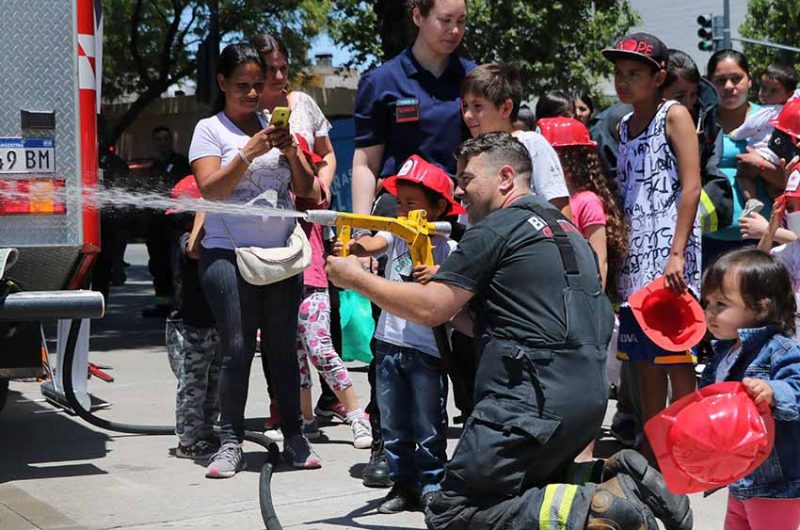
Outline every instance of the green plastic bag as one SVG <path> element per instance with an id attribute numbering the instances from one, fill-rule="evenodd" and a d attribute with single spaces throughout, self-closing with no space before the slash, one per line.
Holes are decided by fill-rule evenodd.
<path id="1" fill-rule="evenodd" d="M 367 298 L 357 292 L 343 289 L 340 293 L 340 318 L 342 333 L 342 349 L 341 356 L 343 360 L 348 361 L 355 360 L 370 364 L 372 358 L 370 343 L 375 330 L 375 323 L 373 319 L 371 304 Z"/>

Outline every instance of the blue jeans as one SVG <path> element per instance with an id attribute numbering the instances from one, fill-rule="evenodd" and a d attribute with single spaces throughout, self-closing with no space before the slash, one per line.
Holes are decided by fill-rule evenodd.
<path id="1" fill-rule="evenodd" d="M 202 288 L 210 306 L 220 337 L 220 347 L 222 351 L 222 363 L 220 375 L 220 438 L 223 443 L 241 443 L 244 435 L 244 415 L 247 398 L 250 370 L 256 347 L 256 330 L 261 329 L 262 356 L 268 355 L 281 419 L 281 429 L 285 438 L 301 433 L 302 423 L 300 404 L 300 375 L 295 346 L 299 306 L 303 280 L 302 274 L 270 285 L 254 286 L 243 280 L 237 267 L 233 250 L 204 248 L 201 253 L 200 268 Z"/>
<path id="2" fill-rule="evenodd" d="M 446 443 L 447 419 L 446 408 L 448 385 L 441 366 L 441 360 L 412 348 L 397 346 L 376 340 L 377 389 L 382 431 L 391 481 L 403 482 L 420 491 L 421 495 L 441 489 L 439 483 L 443 480 L 446 458 Z"/>

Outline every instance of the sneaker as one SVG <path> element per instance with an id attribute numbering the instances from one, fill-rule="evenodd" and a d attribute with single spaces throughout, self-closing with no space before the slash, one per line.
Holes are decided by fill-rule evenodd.
<path id="1" fill-rule="evenodd" d="M 176 458 L 195 459 L 207 459 L 213 455 L 219 449 L 219 445 L 209 440 L 201 440 L 189 445 L 179 444 L 175 451 Z"/>
<path id="2" fill-rule="evenodd" d="M 637 428 L 634 416 L 627 414 L 618 412 L 614 416 L 610 430 L 611 436 L 615 438 L 619 443 L 625 447 L 630 448 L 634 447 L 636 442 Z"/>
<path id="3" fill-rule="evenodd" d="M 284 441 L 284 459 L 294 467 L 298 469 L 316 469 L 321 467 L 321 461 L 318 455 L 311 449 L 307 439 L 302 435 L 297 434 L 292 436 Z"/>
<path id="4" fill-rule="evenodd" d="M 323 420 L 331 421 L 335 418 L 342 422 L 347 423 L 347 411 L 345 407 L 339 400 L 327 405 L 323 405 L 318 403 L 314 410 L 314 415 Z"/>
<path id="5" fill-rule="evenodd" d="M 206 469 L 206 478 L 228 478 L 232 477 L 243 468 L 243 453 L 240 444 L 234 443 L 224 443 L 221 447 L 211 458 Z"/>
<path id="6" fill-rule="evenodd" d="M 373 442 L 372 431 L 369 421 L 362 417 L 355 420 L 351 423 L 351 428 L 353 436 L 353 444 L 356 449 L 367 449 L 371 447 Z"/>
<path id="7" fill-rule="evenodd" d="M 319 425 L 317 419 L 307 420 L 304 417 L 303 422 L 303 433 L 306 438 L 310 440 L 314 440 L 320 438 L 322 434 L 319 428 Z"/>

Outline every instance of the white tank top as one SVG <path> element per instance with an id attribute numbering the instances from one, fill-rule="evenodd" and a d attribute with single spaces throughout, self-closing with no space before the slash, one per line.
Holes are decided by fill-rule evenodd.
<path id="1" fill-rule="evenodd" d="M 666 131 L 666 121 L 668 110 L 678 102 L 668 101 L 662 104 L 648 126 L 638 136 L 631 138 L 629 134 L 629 123 L 632 113 L 625 116 L 620 123 L 620 140 L 617 170 L 617 181 L 623 204 L 623 213 L 630 227 L 629 248 L 620 273 L 619 292 L 622 301 L 632 294 L 663 274 L 675 234 L 681 191 L 676 157 L 668 141 Z M 701 276 L 700 225 L 696 217 L 686 248 L 684 274 L 688 287 L 699 296 Z"/>

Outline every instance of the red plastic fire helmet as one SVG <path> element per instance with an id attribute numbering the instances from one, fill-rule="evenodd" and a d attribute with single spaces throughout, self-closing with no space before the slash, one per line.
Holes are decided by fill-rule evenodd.
<path id="1" fill-rule="evenodd" d="M 677 401 L 646 423 L 645 432 L 659 464 L 660 469 L 671 492 L 677 494 L 696 493 L 728 485 L 751 473 L 767 459 L 774 445 L 774 421 L 768 407 L 759 410 L 740 382 L 724 382 L 705 387 Z"/>
<path id="2" fill-rule="evenodd" d="M 199 199 L 202 197 L 194 175 L 188 175 L 179 181 L 171 190 L 171 199 Z M 182 210 L 176 206 L 167 210 L 165 213 L 169 215 Z"/>
<path id="3" fill-rule="evenodd" d="M 687 291 L 679 295 L 668 289 L 665 284 L 665 278 L 661 276 L 629 297 L 628 302 L 637 321 L 646 335 L 657 345 L 665 350 L 678 352 L 688 350 L 701 341 L 706 332 L 704 313 L 698 301 Z"/>
<path id="4" fill-rule="evenodd" d="M 579 121 L 572 118 L 560 117 L 544 118 L 537 121 L 538 130 L 553 147 L 578 146 L 583 146 L 594 147 L 598 144 L 592 140 L 589 132 L 585 125 Z"/>
<path id="5" fill-rule="evenodd" d="M 793 97 L 786 102 L 783 107 L 777 118 L 770 121 L 770 124 L 775 128 L 791 136 L 796 143 L 800 137 L 800 97 Z"/>

